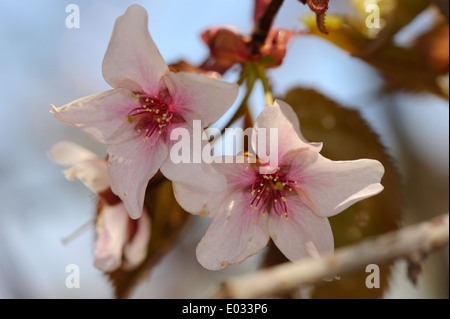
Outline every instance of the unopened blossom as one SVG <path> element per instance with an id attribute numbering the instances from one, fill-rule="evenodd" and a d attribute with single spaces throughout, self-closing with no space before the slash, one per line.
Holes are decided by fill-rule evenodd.
<path id="1" fill-rule="evenodd" d="M 331 161 L 320 154 L 321 144 L 307 142 L 301 134 L 297 117 L 290 106 L 280 100 L 273 105 L 266 107 L 255 120 L 254 133 L 259 138 L 259 130 L 274 128 L 278 129 L 278 160 L 276 166 L 271 163 L 265 163 L 247 154 L 245 163 L 229 163 L 215 164 L 216 168 L 224 174 L 227 180 L 227 188 L 221 192 L 206 194 L 196 194 L 189 188 L 176 188 L 179 203 L 191 213 L 205 215 L 205 211 L 215 218 L 197 247 L 197 258 L 205 268 L 215 270 L 241 262 L 267 245 L 269 237 L 289 260 L 296 261 L 307 256 L 317 256 L 334 250 L 334 240 L 328 217 L 338 214 L 354 203 L 381 192 L 384 188 L 380 183 L 385 168 L 376 160 L 364 159 L 349 161 Z M 272 142 L 266 134 L 267 143 Z"/>
<path id="2" fill-rule="evenodd" d="M 63 171 L 68 179 L 78 179 L 99 196 L 98 210 L 95 225 L 96 231 L 95 254 L 94 266 L 102 271 L 111 272 L 119 268 L 130 270 L 140 265 L 144 260 L 147 254 L 147 249 L 150 238 L 150 217 L 144 207 L 141 218 L 137 220 L 131 220 L 122 201 L 110 191 L 106 160 L 98 158 L 94 153 L 74 143 L 63 141 L 54 145 L 50 151 L 50 157 L 57 163 L 63 165 L 71 165 Z"/>
<path id="3" fill-rule="evenodd" d="M 95 255 L 94 266 L 97 268 L 106 272 L 110 272 L 121 268 L 127 270 L 131 270 L 138 266 L 143 262 L 147 255 L 147 250 L 150 237 L 150 218 L 148 214 L 145 210 L 140 218 L 136 220 L 131 220 L 122 201 L 117 204 L 113 205 L 104 204 L 99 210 L 96 222 L 96 230 Z"/>
<path id="4" fill-rule="evenodd" d="M 226 27 L 213 28 L 202 33 L 202 39 L 209 47 L 212 60 L 205 64 L 203 68 L 223 73 L 236 63 L 244 64 L 250 62 L 262 65 L 267 68 L 272 68 L 277 67 L 281 64 L 286 53 L 286 47 L 289 40 L 296 32 L 285 29 L 271 29 L 264 43 L 257 53 L 253 52 L 253 48 L 250 36 L 242 36 L 236 28 Z"/>
<path id="5" fill-rule="evenodd" d="M 123 201 L 127 210 L 132 218 L 137 218 L 141 215 L 147 183 L 158 170 L 175 175 L 177 170 L 182 170 L 179 166 L 173 168 L 169 156 L 169 149 L 173 143 L 170 139 L 170 133 L 177 128 L 184 128 L 191 132 L 193 120 L 201 120 L 202 129 L 216 121 L 233 103 L 238 93 L 238 85 L 212 79 L 200 74 L 184 72 L 172 73 L 161 56 L 148 31 L 148 19 L 146 10 L 138 5 L 131 5 L 123 15 L 117 19 L 109 45 L 103 61 L 103 77 L 114 89 L 77 100 L 58 108 L 52 106 L 51 112 L 60 120 L 80 128 L 96 140 L 107 145 L 108 161 L 108 173 L 112 191 Z"/>

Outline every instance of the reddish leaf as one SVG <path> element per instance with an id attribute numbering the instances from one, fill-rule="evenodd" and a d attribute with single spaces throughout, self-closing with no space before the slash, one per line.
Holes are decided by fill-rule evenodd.
<path id="1" fill-rule="evenodd" d="M 329 34 L 325 26 L 325 12 L 327 11 L 328 7 L 329 0 L 298 0 L 300 1 L 304 4 L 308 3 L 309 6 L 312 11 L 316 13 L 316 20 L 317 26 L 320 31 L 325 34 Z"/>

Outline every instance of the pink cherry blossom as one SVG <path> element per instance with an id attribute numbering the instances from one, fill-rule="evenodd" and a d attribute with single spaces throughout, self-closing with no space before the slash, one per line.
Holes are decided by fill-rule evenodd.
<path id="1" fill-rule="evenodd" d="M 280 100 L 263 110 L 257 118 L 254 127 L 256 135 L 261 128 L 278 128 L 278 167 L 273 167 L 258 161 L 251 163 L 249 155 L 243 164 L 235 163 L 214 164 L 216 168 L 226 176 L 228 186 L 224 191 L 203 196 L 188 187 L 176 188 L 178 202 L 191 213 L 204 213 L 205 208 L 214 219 L 197 248 L 197 258 L 205 268 L 215 270 L 223 268 L 231 264 L 240 263 L 266 246 L 270 237 L 288 259 L 296 261 L 307 256 L 317 256 L 334 250 L 334 240 L 328 217 L 339 213 L 357 201 L 375 195 L 384 189 L 380 183 L 385 168 L 376 160 L 364 159 L 349 161 L 331 161 L 320 154 L 321 144 L 307 142 L 301 134 L 297 117 L 290 106 Z M 267 174 L 260 174 L 260 167 L 266 168 Z"/>
<path id="2" fill-rule="evenodd" d="M 112 191 L 123 201 L 132 218 L 137 218 L 141 216 L 146 187 L 148 182 L 160 168 L 170 165 L 169 150 L 171 145 L 170 134 L 172 130 L 181 127 L 192 131 L 192 123 L 194 119 L 202 121 L 202 128 L 207 127 L 218 119 L 232 105 L 238 94 L 238 85 L 208 78 L 203 75 L 185 72 L 171 72 L 161 56 L 148 31 L 148 19 L 146 10 L 138 5 L 131 5 L 123 15 L 117 19 L 109 45 L 103 61 L 103 77 L 114 89 L 77 100 L 58 108 L 52 106 L 51 112 L 60 120 L 80 128 L 101 143 L 108 144 L 107 151 L 109 156 L 108 171 Z M 166 167 L 166 172 L 171 170 Z"/>
<path id="3" fill-rule="evenodd" d="M 143 262 L 147 254 L 147 248 L 150 238 L 150 228 L 151 223 L 149 215 L 144 207 L 141 218 L 134 220 L 130 218 L 124 204 L 110 192 L 110 188 L 106 160 L 98 158 L 94 153 L 76 144 L 66 141 L 55 144 L 51 149 L 49 155 L 56 163 L 71 166 L 63 171 L 68 179 L 78 179 L 99 196 L 99 210 L 96 219 L 96 234 L 94 266 L 102 271 L 111 272 L 121 267 L 127 270 L 135 268 Z"/>

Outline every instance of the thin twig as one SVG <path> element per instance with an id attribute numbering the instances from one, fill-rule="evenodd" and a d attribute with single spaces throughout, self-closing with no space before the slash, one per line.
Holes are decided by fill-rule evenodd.
<path id="1" fill-rule="evenodd" d="M 430 220 L 373 238 L 364 242 L 336 250 L 335 254 L 330 254 L 320 258 L 311 258 L 298 263 L 287 263 L 246 275 L 235 277 L 225 282 L 213 298 L 257 298 L 288 290 L 304 285 L 317 283 L 326 278 L 353 272 L 371 264 L 379 265 L 402 258 L 407 258 L 413 254 L 420 253 L 424 255 L 449 245 L 449 215 L 445 214 Z"/>
<path id="2" fill-rule="evenodd" d="M 267 6 L 266 10 L 260 19 L 259 19 L 254 28 L 251 39 L 252 54 L 258 54 L 261 46 L 263 45 L 267 37 L 272 24 L 275 17 L 284 1 L 285 0 L 272 0 L 270 4 Z"/>

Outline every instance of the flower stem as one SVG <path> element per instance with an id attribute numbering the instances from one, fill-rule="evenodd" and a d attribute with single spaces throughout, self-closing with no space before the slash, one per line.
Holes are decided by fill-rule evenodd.
<path id="1" fill-rule="evenodd" d="M 249 62 L 244 68 L 242 72 L 242 73 L 246 72 L 246 76 L 241 75 L 239 82 L 243 83 L 244 80 L 246 80 L 246 93 L 240 105 L 234 115 L 227 123 L 222 130 L 222 134 L 226 127 L 228 127 L 235 121 L 244 114 L 244 113 L 247 109 L 248 100 L 252 92 L 254 84 L 257 78 L 255 73 L 251 69 L 251 65 Z"/>
<path id="2" fill-rule="evenodd" d="M 271 88 L 267 77 L 265 71 L 264 67 L 260 66 L 256 67 L 258 77 L 261 81 L 263 86 L 266 104 L 267 106 L 272 105 L 273 105 L 274 101 L 274 100 Z"/>

